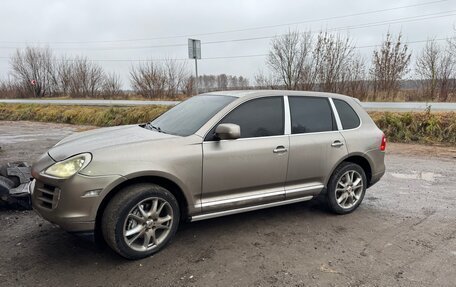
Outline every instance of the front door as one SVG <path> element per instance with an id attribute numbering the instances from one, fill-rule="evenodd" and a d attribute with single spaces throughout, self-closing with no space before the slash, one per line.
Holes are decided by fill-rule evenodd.
<path id="1" fill-rule="evenodd" d="M 231 123 L 239 125 L 241 130 L 241 138 L 234 140 L 216 140 L 214 136 L 215 126 L 208 135 L 203 145 L 203 175 L 202 208 L 203 212 L 219 211 L 282 200 L 286 197 L 284 187 L 288 162 L 289 136 L 284 135 L 284 108 L 283 97 L 275 96 L 253 99 L 241 104 L 222 119 L 221 123 Z"/>

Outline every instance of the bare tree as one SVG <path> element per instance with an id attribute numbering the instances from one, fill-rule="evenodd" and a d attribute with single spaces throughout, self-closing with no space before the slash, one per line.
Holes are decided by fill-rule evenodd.
<path id="1" fill-rule="evenodd" d="M 245 79 L 241 76 L 239 78 L 236 76 L 228 76 L 228 87 L 232 89 L 234 89 L 239 88 L 241 79 Z"/>
<path id="2" fill-rule="evenodd" d="M 71 66 L 73 70 L 70 82 L 70 87 L 69 92 L 71 97 L 90 97 L 94 98 L 98 96 L 101 92 L 104 79 L 105 75 L 103 70 L 101 66 L 91 61 L 86 58 L 82 58 L 76 57 L 74 61 Z"/>
<path id="3" fill-rule="evenodd" d="M 228 86 L 228 76 L 225 74 L 221 74 L 217 76 L 217 89 L 222 90 L 226 90 Z"/>
<path id="4" fill-rule="evenodd" d="M 426 44 L 421 53 L 417 58 L 416 63 L 416 71 L 417 75 L 421 78 L 421 86 L 425 93 L 423 93 L 428 100 L 431 100 L 435 98 L 438 82 L 438 71 L 440 64 L 441 59 L 443 55 L 441 49 L 434 40 L 429 40 Z"/>
<path id="5" fill-rule="evenodd" d="M 348 69 L 353 59 L 353 55 L 354 47 L 348 37 L 343 37 L 338 34 L 330 34 L 327 32 L 321 32 L 318 36 L 313 52 L 314 68 L 314 74 L 320 90 L 328 92 L 343 92 L 346 81 Z"/>
<path id="6" fill-rule="evenodd" d="M 402 42 L 402 34 L 399 34 L 397 38 L 393 40 L 393 36 L 388 31 L 386 38 L 383 42 L 379 50 L 374 50 L 373 57 L 372 67 L 370 71 L 374 84 L 374 97 L 379 92 L 385 92 L 387 97 L 394 98 L 399 88 L 399 82 L 407 73 L 410 62 L 411 54 L 408 50 L 408 46 Z"/>
<path id="7" fill-rule="evenodd" d="M 366 81 L 367 75 L 365 61 L 359 54 L 355 54 L 347 64 L 346 69 L 343 74 L 344 74 L 344 84 L 342 93 L 355 97 L 361 100 L 365 100 L 367 98 L 369 89 L 368 82 Z"/>
<path id="8" fill-rule="evenodd" d="M 455 89 L 455 84 L 456 71 L 454 54 L 447 52 L 441 59 L 439 63 L 438 73 L 439 101 L 448 101 L 449 99 L 450 92 L 454 93 Z"/>
<path id="9" fill-rule="evenodd" d="M 29 91 L 25 90 L 24 91 L 24 86 L 19 83 L 21 82 L 11 80 L 9 77 L 8 79 L 0 81 L 0 98 L 19 98 L 28 97 L 30 96 Z"/>
<path id="10" fill-rule="evenodd" d="M 259 71 L 258 71 L 254 78 L 256 87 L 262 89 L 277 89 L 280 83 L 280 79 L 278 79 L 272 74 L 265 74 L 265 72 L 261 70 Z"/>
<path id="11" fill-rule="evenodd" d="M 57 87 L 57 89 L 61 95 L 65 96 L 69 96 L 69 91 L 74 74 L 73 69 L 73 64 L 72 59 L 71 59 L 67 57 L 62 57 L 61 59 L 60 57 L 58 64 L 55 65 L 55 73 L 53 73 L 55 76 L 54 82 Z"/>
<path id="12" fill-rule="evenodd" d="M 162 67 L 155 63 L 151 61 L 146 63 L 141 63 L 136 67 L 132 67 L 130 72 L 131 78 L 131 84 L 134 90 L 139 94 L 147 98 L 158 98 L 163 96 L 164 94 L 166 82 L 166 77 Z"/>
<path id="13" fill-rule="evenodd" d="M 184 90 L 185 83 L 189 76 L 189 72 L 188 71 L 186 62 L 182 62 L 180 63 L 175 60 L 169 59 L 164 62 L 164 70 L 166 81 L 166 86 L 165 88 L 167 97 L 174 97 L 181 93 L 180 92 Z"/>
<path id="14" fill-rule="evenodd" d="M 48 95 L 52 95 L 53 91 L 52 78 L 53 80 L 52 69 L 52 65 L 54 58 L 50 49 L 48 48 L 38 48 L 28 47 L 23 50 L 17 50 L 15 55 L 12 57 L 10 62 L 12 70 L 12 75 L 20 84 L 24 90 L 29 92 L 34 97 L 43 97 Z"/>
<path id="15" fill-rule="evenodd" d="M 244 89 L 249 87 L 249 80 L 246 78 L 242 76 L 239 76 L 237 79 L 237 85 L 235 87 L 237 88 Z M 237 77 L 232 77 L 235 78 Z"/>
<path id="16" fill-rule="evenodd" d="M 122 82 L 119 76 L 115 73 L 108 73 L 110 74 L 106 74 L 103 80 L 102 87 L 102 94 L 104 98 L 118 98 L 122 96 L 124 94 L 122 90 Z"/>
<path id="17" fill-rule="evenodd" d="M 185 80 L 183 88 L 183 91 L 186 96 L 190 96 L 194 95 L 195 91 L 194 92 L 195 87 L 195 83 L 196 81 L 194 76 L 190 76 Z"/>
<path id="18" fill-rule="evenodd" d="M 451 50 L 452 44 L 452 40 L 448 41 L 448 45 L 446 48 L 442 47 L 435 42 L 435 40 L 429 40 L 416 61 L 416 72 L 420 79 L 420 88 L 422 89 L 423 93 L 427 100 L 434 100 L 447 101 L 451 93 L 453 92 L 455 84 L 455 57 Z"/>
<path id="19" fill-rule="evenodd" d="M 272 40 L 271 47 L 267 60 L 267 64 L 273 73 L 275 78 L 280 78 L 286 89 L 295 90 L 299 88 L 299 83 L 303 81 L 303 77 L 306 69 L 309 68 L 308 63 L 311 53 L 312 41 L 311 34 L 307 33 L 301 34 L 297 32 L 288 32 L 290 33 L 277 37 Z"/>

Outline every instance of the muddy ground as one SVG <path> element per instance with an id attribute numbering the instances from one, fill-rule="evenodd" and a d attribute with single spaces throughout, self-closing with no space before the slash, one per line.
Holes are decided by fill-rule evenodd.
<path id="1" fill-rule="evenodd" d="M 276 286 L 455 286 L 456 278 L 456 148 L 395 144 L 388 144 L 387 175 L 377 184 L 368 190 L 364 202 L 357 211 L 349 215 L 338 216 L 328 213 L 323 204 L 313 201 L 182 225 L 171 245 L 153 257 L 138 261 L 126 261 L 108 249 L 98 249 L 91 243 L 69 234 L 41 219 L 32 212 L 0 210 L 0 286 Z M 0 122 L 0 162 L 15 160 L 32 160 L 66 135 L 85 128 L 67 125 L 21 122 Z"/>

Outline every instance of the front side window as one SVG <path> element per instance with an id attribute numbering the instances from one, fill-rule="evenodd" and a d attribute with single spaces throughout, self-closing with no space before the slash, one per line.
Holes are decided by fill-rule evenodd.
<path id="1" fill-rule="evenodd" d="M 337 110 L 343 129 L 352 129 L 358 127 L 360 124 L 360 120 L 358 116 L 351 106 L 346 102 L 342 100 L 337 99 L 333 99 L 334 104 Z"/>
<path id="2" fill-rule="evenodd" d="M 218 124 L 227 123 L 236 124 L 240 126 L 241 134 L 241 138 L 249 138 L 270 136 L 283 135 L 284 133 L 284 110 L 283 97 L 277 97 L 269 97 L 254 99 L 242 104 L 236 108 L 221 120 Z M 215 140 L 214 136 L 216 125 L 209 133 L 207 139 L 210 140 Z"/>
<path id="3" fill-rule="evenodd" d="M 328 98 L 317 97 L 295 96 L 288 96 L 291 116 L 291 130 L 292 134 L 310 133 L 317 132 L 331 131 L 337 129 Z"/>
<path id="4" fill-rule="evenodd" d="M 218 112 L 224 107 L 236 99 L 237 97 L 217 95 L 203 95 L 195 96 L 179 104 L 154 120 L 148 125 L 145 127 L 150 127 L 165 133 L 182 136 L 187 136 L 193 134 Z"/>

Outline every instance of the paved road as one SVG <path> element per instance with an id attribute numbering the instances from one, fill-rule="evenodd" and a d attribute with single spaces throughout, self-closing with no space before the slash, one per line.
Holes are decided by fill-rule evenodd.
<path id="1" fill-rule="evenodd" d="M 128 100 L 45 100 L 23 99 L 0 99 L 0 103 L 11 103 L 34 104 L 45 104 L 68 105 L 78 105 L 101 106 L 131 106 L 154 105 L 176 105 L 179 101 L 150 101 Z M 436 103 L 414 102 L 362 102 L 363 106 L 368 110 L 386 110 L 409 111 L 424 111 L 430 104 L 432 110 L 445 111 L 456 111 L 456 103 Z"/>
<path id="2" fill-rule="evenodd" d="M 387 159 L 387 172 L 385 177 L 368 191 L 362 205 L 354 213 L 344 216 L 331 215 L 319 201 L 296 204 L 187 224 L 180 227 L 174 241 L 164 250 L 153 257 L 138 261 L 126 261 L 107 249 L 97 249 L 93 245 L 67 233 L 45 221 L 32 212 L 18 212 L 0 209 L 0 286 L 258 286 L 455 286 L 456 278 L 456 167 L 455 150 L 446 148 L 448 153 L 431 156 L 436 150 L 444 148 L 389 144 Z M 3 144 L 0 159 L 31 161 L 63 137 L 83 128 L 71 125 L 25 122 L 0 122 L 0 140 Z"/>

